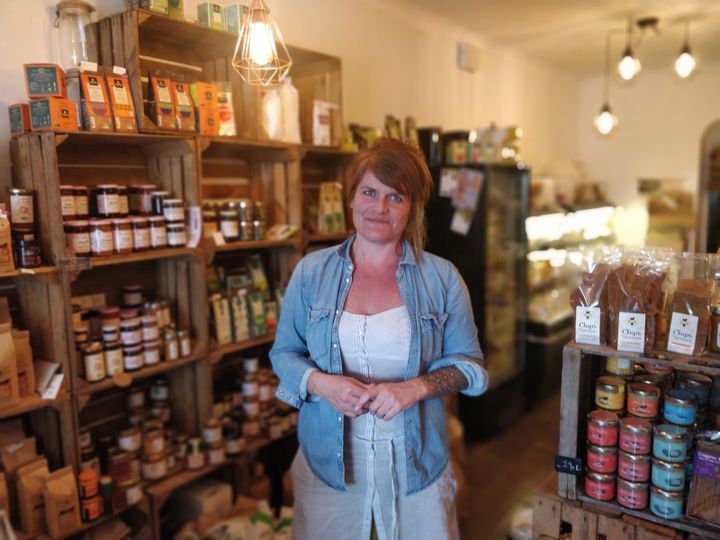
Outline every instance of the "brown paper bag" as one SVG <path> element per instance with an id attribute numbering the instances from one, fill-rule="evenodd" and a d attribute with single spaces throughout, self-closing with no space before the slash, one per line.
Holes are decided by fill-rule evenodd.
<path id="1" fill-rule="evenodd" d="M 16 269 L 13 260 L 12 240 L 11 231 L 11 227 L 6 210 L 0 210 L 0 272 L 10 272 Z"/>
<path id="2" fill-rule="evenodd" d="M 79 503 L 76 481 L 72 466 L 68 466 L 48 474 L 46 479 L 44 491 L 45 506 L 47 525 L 50 535 L 56 537 L 68 534 L 78 529 L 81 525 Z"/>
<path id="3" fill-rule="evenodd" d="M 19 394 L 20 397 L 35 395 L 35 380 L 32 351 L 30 344 L 30 332 L 12 329 L 12 338 L 14 343 L 17 371 Z"/>
<path id="4" fill-rule="evenodd" d="M 45 516 L 44 491 L 45 480 L 49 474 L 47 460 L 43 457 L 38 457 L 29 463 L 22 466 L 16 471 L 17 484 L 18 506 L 20 514 L 20 520 L 22 531 L 31 536 L 44 532 L 47 528 Z"/>
<path id="5" fill-rule="evenodd" d="M 7 300 L 8 299 L 7 298 L 0 298 L 0 409 L 15 406 L 19 401 L 19 392 L 14 344 L 11 333 L 11 322 Z"/>
<path id="6" fill-rule="evenodd" d="M 16 417 L 12 419 L 2 421 L 2 429 L 0 429 L 0 448 L 3 448 L 21 441 L 26 438 L 21 418 Z"/>
<path id="7" fill-rule="evenodd" d="M 17 499 L 15 487 L 16 485 L 16 471 L 23 465 L 30 462 L 37 456 L 36 447 L 36 442 L 34 437 L 30 437 L 19 442 L 0 449 L 0 455 L 5 472 L 9 498 L 10 502 L 11 516 L 17 516 Z"/>

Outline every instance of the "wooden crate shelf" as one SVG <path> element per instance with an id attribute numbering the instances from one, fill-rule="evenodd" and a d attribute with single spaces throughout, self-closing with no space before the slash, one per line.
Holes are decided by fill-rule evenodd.
<path id="1" fill-rule="evenodd" d="M 58 408 L 63 403 L 69 402 L 68 394 L 64 392 L 55 399 L 44 399 L 36 395 L 22 397 L 17 405 L 0 409 L 0 421 L 10 418 L 39 410 L 47 407 Z"/>
<path id="2" fill-rule="evenodd" d="M 221 253 L 239 251 L 253 251 L 267 249 L 273 249 L 286 248 L 299 249 L 299 240 L 295 238 L 291 238 L 286 240 L 273 240 L 245 241 L 231 242 L 221 245 L 214 245 L 208 249 L 216 253 Z"/>
<path id="3" fill-rule="evenodd" d="M 0 279 L 27 278 L 42 276 L 44 277 L 57 272 L 57 267 L 51 266 L 42 266 L 35 268 L 19 268 L 13 271 L 0 273 Z"/>
<path id="4" fill-rule="evenodd" d="M 97 257 L 77 258 L 74 265 L 78 270 L 87 270 L 95 268 L 114 266 L 129 264 L 140 262 L 179 257 L 192 257 L 199 258 L 204 256 L 201 250 L 194 248 L 182 247 L 172 248 L 156 249 L 124 255 L 116 255 L 104 257 Z"/>
<path id="5" fill-rule="evenodd" d="M 223 345 L 211 344 L 210 351 L 210 355 L 219 361 L 223 356 L 239 352 L 263 345 L 272 344 L 275 338 L 275 333 L 273 332 L 265 336 L 254 339 L 241 342 L 225 344 Z"/>

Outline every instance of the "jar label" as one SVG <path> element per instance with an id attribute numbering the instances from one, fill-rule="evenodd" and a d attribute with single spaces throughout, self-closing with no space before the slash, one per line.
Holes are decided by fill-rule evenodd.
<path id="1" fill-rule="evenodd" d="M 81 196 L 75 196 L 74 199 L 75 213 L 79 216 L 86 216 L 88 213 L 88 198 L 85 194 Z"/>
<path id="2" fill-rule="evenodd" d="M 102 353 L 97 353 L 99 354 L 86 355 L 84 359 L 85 369 L 85 379 L 91 382 L 102 380 L 105 376 L 105 372 L 104 357 Z"/>
<path id="3" fill-rule="evenodd" d="M 695 453 L 693 464 L 693 475 L 701 476 L 713 480 L 720 480 L 720 455 L 710 453 L 698 449 Z"/>
<path id="4" fill-rule="evenodd" d="M 178 232 L 168 232 L 168 244 L 173 247 L 184 246 L 186 243 L 186 236 L 184 230 Z"/>
<path id="5" fill-rule="evenodd" d="M 61 197 L 61 208 L 62 216 L 75 216 L 76 212 L 75 205 L 75 199 L 74 195 L 66 195 Z"/>
<path id="6" fill-rule="evenodd" d="M 178 359 L 179 355 L 178 344 L 176 340 L 172 341 L 166 342 L 166 360 L 174 360 Z"/>
<path id="7" fill-rule="evenodd" d="M 239 233 L 239 229 L 237 221 L 233 220 L 222 220 L 221 223 L 221 231 L 225 239 L 234 239 L 238 237 Z"/>
<path id="8" fill-rule="evenodd" d="M 144 358 L 144 354 L 134 354 L 132 355 L 124 355 L 124 365 L 126 370 L 133 370 L 141 368 L 143 366 Z"/>
<path id="9" fill-rule="evenodd" d="M 127 215 L 129 212 L 128 199 L 127 195 L 120 195 L 118 201 L 118 205 L 119 213 L 123 215 Z"/>
<path id="10" fill-rule="evenodd" d="M 97 196 L 98 213 L 101 215 L 114 215 L 119 213 L 119 196 L 116 194 L 102 194 Z"/>
<path id="11" fill-rule="evenodd" d="M 76 233 L 70 235 L 70 246 L 73 253 L 82 255 L 90 253 L 90 235 L 87 233 Z"/>
<path id="12" fill-rule="evenodd" d="M 183 208 L 178 208 L 164 207 L 164 216 L 167 221 L 184 221 L 184 212 Z"/>
<path id="13" fill-rule="evenodd" d="M 159 363 L 160 361 L 159 349 L 145 349 L 145 365 L 153 365 Z"/>
<path id="14" fill-rule="evenodd" d="M 694 350 L 697 333 L 698 321 L 698 317 L 689 314 L 673 312 L 672 314 L 671 323 L 668 335 L 668 345 L 667 350 L 671 352 L 675 352 L 683 354 L 692 355 Z"/>
<path id="15" fill-rule="evenodd" d="M 122 350 L 118 348 L 114 350 L 105 350 L 105 357 L 106 371 L 108 376 L 111 376 L 115 374 L 123 371 L 123 359 Z"/>
<path id="16" fill-rule="evenodd" d="M 121 85 L 110 85 L 111 89 L 113 93 L 114 101 L 115 105 L 122 105 L 126 106 L 129 105 L 129 101 L 127 93 L 124 85 L 120 84 Z"/>
<path id="17" fill-rule="evenodd" d="M 10 199 L 11 213 L 11 221 L 13 224 L 24 223 L 34 223 L 33 200 L 32 195 L 11 195 Z"/>
<path id="18" fill-rule="evenodd" d="M 113 236 L 111 232 L 105 232 L 101 230 L 95 230 L 91 235 L 91 240 L 92 252 L 95 254 L 105 254 L 113 252 Z"/>
<path id="19" fill-rule="evenodd" d="M 167 233 L 165 227 L 151 227 L 151 246 L 154 248 L 167 247 Z"/>
<path id="20" fill-rule="evenodd" d="M 619 312 L 618 321 L 618 335 L 617 350 L 640 352 L 644 352 L 645 326 L 645 313 Z"/>
<path id="21" fill-rule="evenodd" d="M 133 236 L 132 231 L 126 230 L 116 229 L 114 232 L 115 246 L 116 250 L 125 250 L 133 248 Z"/>
<path id="22" fill-rule="evenodd" d="M 133 233 L 134 239 L 134 244 L 136 249 L 148 248 L 150 245 L 150 233 L 148 228 L 144 228 L 140 229 L 134 229 Z"/>

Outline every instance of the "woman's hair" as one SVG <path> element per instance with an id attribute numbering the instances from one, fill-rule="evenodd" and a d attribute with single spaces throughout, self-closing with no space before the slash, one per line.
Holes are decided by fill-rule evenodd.
<path id="1" fill-rule="evenodd" d="M 424 219 L 424 210 L 430 196 L 432 184 L 432 178 L 421 151 L 417 148 L 392 138 L 379 138 L 369 147 L 358 152 L 353 158 L 347 169 L 347 179 L 351 186 L 349 194 L 350 202 L 354 198 L 358 185 L 366 172 L 371 172 L 384 184 L 410 197 L 410 213 L 404 236 L 411 244 L 416 256 L 420 256 L 420 251 L 424 248 L 426 239 Z"/>

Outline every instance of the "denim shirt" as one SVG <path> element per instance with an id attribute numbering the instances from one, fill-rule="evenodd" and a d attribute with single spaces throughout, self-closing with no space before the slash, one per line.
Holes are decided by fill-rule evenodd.
<path id="1" fill-rule="evenodd" d="M 331 374 L 343 374 L 338 329 L 340 317 L 352 279 L 353 266 L 349 249 L 355 237 L 351 237 L 341 245 L 311 253 L 302 259 L 294 271 L 287 287 L 273 347 L 270 353 L 273 369 L 281 381 L 275 396 L 299 409 L 298 438 L 306 460 L 316 476 L 332 488 L 343 491 L 345 487 L 343 454 L 344 432 L 344 417 L 327 402 L 305 393 L 308 374 L 314 369 Z M 448 366 L 456 366 L 468 380 L 468 387 L 461 392 L 474 397 L 487 390 L 488 378 L 484 369 L 468 292 L 457 270 L 449 261 L 425 252 L 416 257 L 409 243 L 405 241 L 396 274 L 400 295 L 411 320 L 411 340 L 406 380 Z M 448 451 L 444 404 L 441 397 L 433 397 L 419 402 L 404 411 L 404 435 L 408 494 L 419 491 L 431 484 L 442 472 L 448 461 Z"/>

